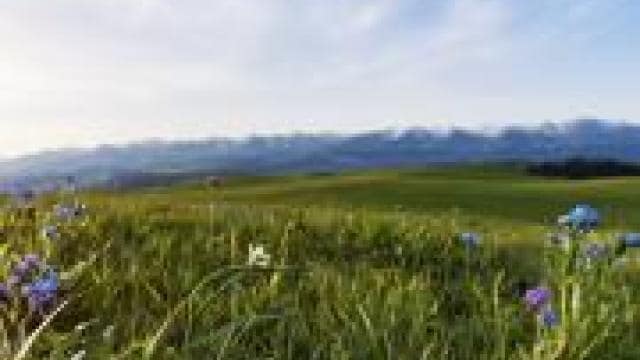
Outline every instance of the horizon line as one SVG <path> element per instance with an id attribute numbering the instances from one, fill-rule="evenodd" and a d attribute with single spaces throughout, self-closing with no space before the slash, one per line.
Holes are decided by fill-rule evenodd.
<path id="1" fill-rule="evenodd" d="M 481 125 L 477 127 L 449 125 L 445 127 L 411 126 L 386 127 L 347 131 L 331 130 L 322 130 L 318 131 L 308 130 L 293 130 L 289 132 L 257 132 L 239 135 L 208 135 L 200 137 L 142 137 L 138 140 L 133 141 L 97 143 L 93 145 L 83 146 L 66 146 L 54 148 L 45 147 L 36 151 L 26 152 L 22 154 L 5 156 L 0 155 L 0 162 L 10 162 L 30 157 L 59 152 L 84 151 L 93 151 L 103 148 L 118 148 L 122 149 L 135 146 L 159 144 L 198 143 L 210 141 L 224 141 L 241 142 L 256 138 L 261 139 L 294 137 L 298 136 L 347 138 L 367 134 L 396 132 L 401 133 L 409 131 L 426 131 L 446 136 L 455 131 L 463 131 L 486 136 L 497 136 L 508 130 L 517 129 L 532 131 L 548 126 L 552 126 L 562 129 L 581 123 L 593 122 L 615 126 L 640 126 L 627 119 L 610 119 L 603 117 L 595 117 L 591 116 L 560 120 L 543 120 L 530 125 L 517 123 L 497 125 Z"/>

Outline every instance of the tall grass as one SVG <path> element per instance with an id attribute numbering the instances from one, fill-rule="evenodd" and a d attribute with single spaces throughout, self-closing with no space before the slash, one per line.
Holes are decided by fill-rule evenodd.
<path id="1" fill-rule="evenodd" d="M 506 234 L 499 228 L 483 228 L 483 244 L 469 249 L 456 240 L 464 220 L 453 213 L 427 217 L 398 213 L 265 207 L 220 204 L 200 206 L 153 201 L 130 203 L 123 200 L 90 202 L 90 216 L 59 224 L 60 239 L 47 240 L 38 234 L 41 226 L 52 221 L 48 212 L 51 203 L 41 203 L 36 220 L 27 222 L 10 212 L 3 217 L 4 240 L 0 279 L 6 275 L 13 255 L 37 251 L 64 274 L 59 304 L 66 304 L 43 328 L 41 323 L 23 326 L 25 337 L 8 330 L 23 315 L 3 306 L 0 331 L 8 356 L 15 356 L 28 345 L 23 358 L 64 359 L 85 350 L 88 358 L 155 359 L 489 359 L 640 359 L 638 284 L 633 282 L 633 273 L 603 261 L 588 268 L 576 267 L 571 254 L 544 246 L 544 231 Z M 523 289 L 543 283 L 553 291 L 552 301 L 559 314 L 559 324 L 548 329 L 522 302 Z M 247 266 L 248 244 L 262 244 L 273 258 L 267 267 Z M 608 234 L 591 235 L 606 242 Z M 27 334 L 39 334 L 27 343 Z M 513 242 L 521 236 L 528 241 Z"/>

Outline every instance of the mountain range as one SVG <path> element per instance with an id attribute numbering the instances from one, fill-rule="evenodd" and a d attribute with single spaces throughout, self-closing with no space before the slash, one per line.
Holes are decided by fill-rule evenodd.
<path id="1" fill-rule="evenodd" d="M 607 159 L 631 162 L 640 161 L 640 126 L 625 122 L 615 122 L 596 119 L 580 119 L 563 123 L 547 123 L 534 127 L 508 126 L 495 133 L 458 129 L 442 132 L 413 128 L 400 131 L 377 131 L 348 135 L 324 134 L 307 134 L 256 136 L 240 139 L 211 138 L 206 140 L 173 142 L 167 141 L 152 141 L 120 146 L 102 145 L 92 149 L 67 149 L 43 152 L 0 162 L 0 175 L 3 191 L 12 187 L 44 183 L 48 180 L 72 176 L 79 184 L 88 186 L 111 184 L 120 180 L 153 176 L 160 176 L 173 179 L 216 174 L 275 174 L 295 172 L 333 172 L 351 169 L 420 166 L 450 163 L 560 160 L 572 157 Z"/>

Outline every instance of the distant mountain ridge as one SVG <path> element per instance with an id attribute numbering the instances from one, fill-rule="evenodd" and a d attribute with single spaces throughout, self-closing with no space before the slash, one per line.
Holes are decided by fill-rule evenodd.
<path id="1" fill-rule="evenodd" d="M 444 133 L 423 129 L 409 129 L 402 131 L 375 131 L 352 135 L 312 135 L 308 134 L 252 137 L 241 140 L 219 139 L 173 142 L 151 142 L 120 146 L 101 146 L 91 150 L 75 149 L 45 152 L 0 162 L 0 174 L 5 189 L 11 185 L 37 182 L 49 178 L 73 176 L 83 185 L 107 184 L 124 175 L 139 174 L 269 174 L 293 172 L 330 172 L 351 169 L 430 165 L 447 163 L 560 160 L 578 156 L 587 158 L 610 159 L 631 162 L 640 162 L 640 126 L 622 122 L 612 122 L 595 119 L 582 119 L 562 124 L 547 123 L 534 128 L 506 127 L 494 134 L 458 129 Z"/>

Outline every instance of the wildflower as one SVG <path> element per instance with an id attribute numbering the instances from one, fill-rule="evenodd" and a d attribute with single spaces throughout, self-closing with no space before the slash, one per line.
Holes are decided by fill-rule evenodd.
<path id="1" fill-rule="evenodd" d="M 481 241 L 481 237 L 479 234 L 470 232 L 464 232 L 466 233 L 461 233 L 459 236 L 459 240 L 467 247 L 475 247 L 480 245 Z"/>
<path id="2" fill-rule="evenodd" d="M 617 244 L 615 248 L 615 256 L 622 256 L 626 252 L 627 248 L 640 248 L 640 233 L 626 233 L 618 235 Z"/>
<path id="3" fill-rule="evenodd" d="M 87 321 L 85 321 L 77 324 L 74 329 L 77 332 L 82 332 L 86 329 L 91 325 L 91 322 Z"/>
<path id="4" fill-rule="evenodd" d="M 532 289 L 526 290 L 524 300 L 527 305 L 529 309 L 537 312 L 541 309 L 546 305 L 547 305 L 551 297 L 551 293 L 549 289 L 543 286 L 539 286 Z"/>
<path id="5" fill-rule="evenodd" d="M 628 233 L 621 235 L 620 240 L 624 243 L 625 247 L 632 248 L 640 247 L 640 233 Z"/>
<path id="6" fill-rule="evenodd" d="M 584 231 L 589 231 L 596 227 L 600 224 L 600 216 L 597 210 L 589 205 L 585 204 L 577 204 L 574 208 L 570 210 L 568 214 L 562 215 L 558 218 L 558 225 L 563 226 L 571 227 L 577 230 Z"/>
<path id="7" fill-rule="evenodd" d="M 114 332 L 115 328 L 115 326 L 113 325 L 109 325 L 104 329 L 102 334 L 103 340 L 107 340 L 111 338 Z"/>
<path id="8" fill-rule="evenodd" d="M 69 359 L 74 360 L 81 360 L 85 358 L 86 354 L 86 350 L 81 350 L 76 353 Z"/>
<path id="9" fill-rule="evenodd" d="M 254 246 L 253 244 L 249 244 L 249 255 L 248 264 L 254 266 L 260 266 L 264 267 L 269 265 L 270 260 L 271 256 L 266 253 L 262 245 L 258 245 Z"/>
<path id="10" fill-rule="evenodd" d="M 93 318 L 86 321 L 78 322 L 74 328 L 74 331 L 79 332 L 83 332 L 94 325 L 98 323 L 99 323 L 99 318 Z"/>
<path id="11" fill-rule="evenodd" d="M 0 302 L 7 302 L 9 298 L 9 289 L 7 285 L 3 283 L 0 283 Z"/>
<path id="12" fill-rule="evenodd" d="M 559 226 L 565 226 L 569 225 L 570 221 L 570 216 L 568 215 L 561 215 L 559 216 L 558 217 L 557 222 Z"/>
<path id="13" fill-rule="evenodd" d="M 543 323 L 546 326 L 550 328 L 556 326 L 559 322 L 558 317 L 556 313 L 551 307 L 547 307 L 540 315 Z"/>
<path id="14" fill-rule="evenodd" d="M 58 275 L 53 270 L 49 269 L 43 276 L 35 281 L 31 284 L 26 286 L 26 295 L 28 298 L 30 307 L 34 310 L 41 312 L 47 307 L 53 304 L 58 291 L 59 285 Z"/>
<path id="15" fill-rule="evenodd" d="M 34 268 L 39 266 L 40 264 L 40 260 L 38 256 L 39 255 L 33 254 L 26 254 L 28 255 L 24 255 L 23 260 L 29 267 Z"/>
<path id="16" fill-rule="evenodd" d="M 35 254 L 26 254 L 16 265 L 12 271 L 12 278 L 10 278 L 11 282 L 15 284 L 22 282 L 25 277 L 32 271 L 37 269 L 41 264 L 39 257 Z"/>
<path id="17" fill-rule="evenodd" d="M 543 325 L 550 328 L 558 324 L 558 316 L 551 306 L 550 302 L 551 296 L 551 292 L 547 287 L 539 286 L 534 288 L 530 289 L 525 292 L 524 300 L 529 310 L 535 312 Z"/>

